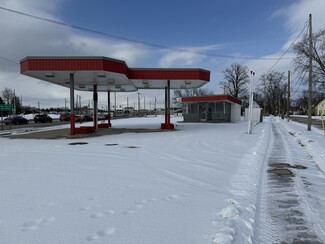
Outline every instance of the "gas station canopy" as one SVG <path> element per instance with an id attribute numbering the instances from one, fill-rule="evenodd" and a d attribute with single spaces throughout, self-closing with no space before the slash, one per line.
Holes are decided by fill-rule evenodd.
<path id="1" fill-rule="evenodd" d="M 52 57 L 40 57 L 35 56 L 22 59 L 20 63 L 20 68 L 21 74 L 66 87 L 70 89 L 70 107 L 71 111 L 70 120 L 70 131 L 71 135 L 78 133 L 89 133 L 96 130 L 100 127 L 107 128 L 111 127 L 110 118 L 110 92 L 131 92 L 140 89 L 165 89 L 165 123 L 160 124 L 162 129 L 174 129 L 174 125 L 170 121 L 170 89 L 188 89 L 199 88 L 210 80 L 210 71 L 199 69 L 175 69 L 151 68 L 145 69 L 133 68 L 129 68 L 124 61 L 114 59 L 105 57 L 62 57 L 58 56 Z M 75 127 L 74 98 L 74 90 L 85 91 L 93 91 L 94 113 L 94 126 L 90 127 Z M 97 117 L 98 111 L 98 92 L 107 92 L 108 96 L 108 123 L 98 125 Z"/>
<path id="2" fill-rule="evenodd" d="M 21 59 L 21 74 L 42 80 L 69 88 L 70 86 L 70 74 L 74 73 L 74 89 L 81 91 L 93 91 L 95 84 L 98 92 L 131 92 L 140 89 L 165 89 L 168 80 L 170 82 L 170 89 L 189 89 L 198 88 L 210 81 L 210 71 L 199 69 L 151 68 L 144 69 L 140 68 L 129 68 L 124 61 L 100 56 L 82 57 L 65 57 L 55 56 L 41 57 L 34 56 Z"/>

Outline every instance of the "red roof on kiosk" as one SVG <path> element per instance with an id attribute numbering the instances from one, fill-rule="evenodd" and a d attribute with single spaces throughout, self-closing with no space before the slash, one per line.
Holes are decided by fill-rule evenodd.
<path id="1" fill-rule="evenodd" d="M 139 89 L 164 89 L 167 84 L 167 80 L 170 80 L 170 85 L 171 89 L 178 89 L 183 88 L 185 89 L 198 88 L 210 81 L 210 71 L 196 68 L 185 69 L 163 68 L 150 68 L 146 69 L 134 68 L 129 68 L 124 61 L 105 57 L 98 57 L 96 56 L 92 57 L 26 57 L 20 61 L 21 74 L 70 88 L 70 73 L 74 73 L 75 90 L 92 91 L 95 84 L 97 87 L 98 91 L 111 91 L 124 92 L 135 91 Z"/>
<path id="2" fill-rule="evenodd" d="M 208 96 L 204 96 L 186 97 L 182 97 L 182 102 L 186 103 L 195 102 L 201 102 L 218 101 L 227 101 L 239 104 L 240 105 L 242 104 L 241 100 L 238 99 L 229 95 L 212 95 Z"/>

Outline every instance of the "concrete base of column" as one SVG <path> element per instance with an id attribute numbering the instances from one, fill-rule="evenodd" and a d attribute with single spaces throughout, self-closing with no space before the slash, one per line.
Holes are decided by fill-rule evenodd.
<path id="1" fill-rule="evenodd" d="M 173 130 L 174 128 L 174 124 L 170 123 L 161 123 L 161 129 Z"/>

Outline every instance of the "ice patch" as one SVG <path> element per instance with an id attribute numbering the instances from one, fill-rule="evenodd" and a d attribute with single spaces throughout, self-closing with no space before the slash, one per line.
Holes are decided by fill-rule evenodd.
<path id="1" fill-rule="evenodd" d="M 239 211 L 234 205 L 230 205 L 222 209 L 220 213 L 219 214 L 222 218 L 227 219 L 233 218 L 239 215 Z"/>

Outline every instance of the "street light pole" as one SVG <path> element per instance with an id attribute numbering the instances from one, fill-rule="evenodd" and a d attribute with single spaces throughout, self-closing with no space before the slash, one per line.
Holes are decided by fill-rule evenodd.
<path id="1" fill-rule="evenodd" d="M 226 88 L 228 88 L 228 87 L 225 83 L 221 83 L 220 88 L 223 88 L 223 94 L 226 94 Z"/>
<path id="2" fill-rule="evenodd" d="M 116 98 L 116 92 L 114 92 L 114 112 L 116 117 L 116 105 L 117 107 Z"/>
<path id="3" fill-rule="evenodd" d="M 250 93 L 249 98 L 249 103 L 248 120 L 248 134 L 251 134 L 252 132 L 252 123 L 253 107 L 253 88 L 254 78 L 255 72 L 251 71 L 251 76 L 249 89 Z"/>

